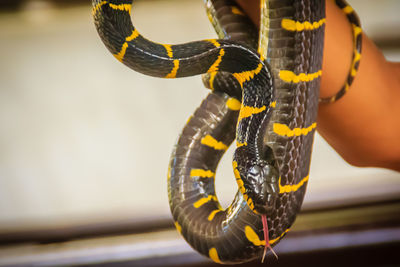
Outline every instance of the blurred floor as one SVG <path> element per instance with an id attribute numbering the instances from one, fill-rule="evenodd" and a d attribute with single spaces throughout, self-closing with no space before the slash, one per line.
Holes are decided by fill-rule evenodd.
<path id="1" fill-rule="evenodd" d="M 0 232 L 16 229 L 79 224 L 92 221 L 102 222 L 149 217 L 169 216 L 166 175 L 170 152 L 181 129 L 189 116 L 207 93 L 198 77 L 175 80 L 166 80 L 147 77 L 129 70 L 110 55 L 101 42 L 93 25 L 90 5 L 65 9 L 55 9 L 43 2 L 19 12 L 0 14 Z M 400 194 L 400 173 L 371 168 L 365 169 L 351 167 L 342 160 L 318 135 L 315 140 L 309 187 L 304 206 L 316 206 L 322 203 L 347 201 L 365 197 L 375 198 Z M 169 1 L 138 1 L 135 5 L 135 24 L 149 38 L 158 42 L 173 43 L 215 37 L 202 6 L 202 1 L 173 0 Z M 367 33 L 382 39 L 392 32 L 397 32 L 400 24 L 398 15 L 399 1 L 384 1 L 392 6 L 374 4 L 380 9 L 368 7 L 363 0 L 351 1 L 359 13 Z M 219 197 L 225 206 L 230 202 L 236 189 L 231 170 L 231 153 L 225 157 L 219 170 L 216 184 Z M 387 55 L 393 60 L 400 60 L 400 47 L 390 49 Z M 389 30 L 385 35 L 381 28 Z M 371 16 L 373 11 L 380 16 Z"/>

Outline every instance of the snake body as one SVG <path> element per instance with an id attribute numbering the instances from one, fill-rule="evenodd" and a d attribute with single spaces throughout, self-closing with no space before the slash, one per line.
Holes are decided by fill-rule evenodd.
<path id="1" fill-rule="evenodd" d="M 104 44 L 117 59 L 132 69 L 151 76 L 168 78 L 183 77 L 206 73 L 203 79 L 208 88 L 215 89 L 202 103 L 186 125 L 173 151 L 168 173 L 168 188 L 171 210 L 178 230 L 194 249 L 218 263 L 238 263 L 251 260 L 260 256 L 266 246 L 273 246 L 288 232 L 300 209 L 308 180 L 311 151 L 316 124 L 323 47 L 325 16 L 325 2 L 318 0 L 261 0 L 262 18 L 257 48 L 257 32 L 233 1 L 225 0 L 207 0 L 208 13 L 221 39 L 206 40 L 176 45 L 158 44 L 143 37 L 131 23 L 131 0 L 92 0 L 95 25 Z M 235 177 L 240 189 L 228 209 L 220 208 L 214 189 L 215 173 L 219 160 L 236 136 L 236 147 L 233 164 Z M 260 218 L 266 218 L 264 224 Z"/>
<path id="2" fill-rule="evenodd" d="M 273 74 L 276 93 L 272 115 L 266 127 L 266 132 L 263 142 L 270 151 L 263 151 L 272 156 L 279 168 L 279 180 L 270 185 L 279 193 L 273 207 L 267 214 L 269 244 L 273 246 L 288 232 L 301 206 L 307 184 L 311 151 L 318 103 L 318 95 L 323 45 L 324 23 L 324 3 L 320 1 L 262 1 L 263 20 L 261 26 L 258 52 L 265 57 Z M 232 203 L 225 211 L 219 206 L 215 193 L 213 180 L 218 161 L 234 138 L 233 126 L 239 109 L 232 104 L 232 98 L 217 91 L 227 91 L 220 88 L 206 98 L 200 107 L 194 114 L 184 129 L 171 157 L 169 176 L 169 189 L 171 209 L 178 229 L 190 244 L 201 253 L 220 263 L 237 263 L 260 257 L 265 245 L 262 222 L 259 215 L 255 213 L 248 201 L 247 190 L 240 190 Z M 234 160 L 234 172 L 240 189 L 244 187 L 237 165 Z M 213 87 L 219 88 L 224 86 L 223 80 L 215 79 Z M 231 36 L 228 25 L 222 26 L 226 36 Z M 304 25 L 316 25 L 305 30 Z M 214 3 L 216 15 L 219 10 Z M 289 27 L 294 24 L 300 26 L 295 28 Z M 230 88 L 234 87 L 230 81 Z"/>

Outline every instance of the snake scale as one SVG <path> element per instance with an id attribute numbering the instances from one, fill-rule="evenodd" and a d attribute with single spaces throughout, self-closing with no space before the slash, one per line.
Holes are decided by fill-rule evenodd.
<path id="1" fill-rule="evenodd" d="M 104 44 L 117 59 L 134 70 L 150 76 L 169 78 L 183 77 L 202 74 L 205 85 L 212 90 L 184 127 L 172 154 L 168 172 L 168 191 L 171 210 L 177 229 L 193 248 L 218 263 L 241 263 L 257 258 L 278 242 L 289 230 L 301 207 L 309 177 L 310 159 L 317 114 L 322 61 L 325 20 L 325 0 L 261 0 L 261 20 L 259 33 L 233 0 L 205 0 L 207 13 L 220 38 L 173 45 L 155 43 L 142 36 L 131 22 L 131 0 L 92 0 L 95 25 Z M 239 189 L 231 205 L 226 209 L 222 209 L 215 194 L 214 179 L 219 160 L 236 137 L 236 148 L 233 161 L 234 174 Z"/>

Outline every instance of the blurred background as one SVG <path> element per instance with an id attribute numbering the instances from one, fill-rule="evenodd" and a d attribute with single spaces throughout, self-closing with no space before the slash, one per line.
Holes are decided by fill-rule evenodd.
<path id="1" fill-rule="evenodd" d="M 185 122 L 206 95 L 199 77 L 171 80 L 152 78 L 133 72 L 117 61 L 106 49 L 97 35 L 91 16 L 90 1 L 0 0 L 0 266 L 39 265 L 127 264 L 131 266 L 166 266 L 167 261 L 171 266 L 210 263 L 198 255 L 172 230 L 167 194 L 166 174 L 171 150 Z M 332 239 L 314 239 L 316 227 L 326 234 L 347 234 L 343 236 L 335 236 L 333 249 L 363 246 L 362 253 L 379 244 L 399 246 L 400 174 L 383 169 L 350 167 L 317 135 L 315 140 L 309 185 L 302 214 L 299 218 L 298 234 L 286 243 L 282 242 L 277 248 L 288 260 L 293 253 L 315 252 L 323 244 L 332 249 Z M 158 42 L 171 43 L 187 42 L 216 36 L 205 14 L 202 0 L 137 0 L 134 4 L 134 22 L 145 36 Z M 350 4 L 357 10 L 362 22 L 363 28 L 382 50 L 389 60 L 400 61 L 400 0 L 351 0 Z M 231 148 L 224 158 L 217 175 L 216 186 L 219 199 L 227 207 L 237 189 L 231 172 Z M 359 239 L 351 235 L 363 228 L 376 232 L 361 233 Z M 299 252 L 295 245 L 302 244 L 303 250 Z M 371 254 L 378 253 L 388 253 L 373 249 Z"/>

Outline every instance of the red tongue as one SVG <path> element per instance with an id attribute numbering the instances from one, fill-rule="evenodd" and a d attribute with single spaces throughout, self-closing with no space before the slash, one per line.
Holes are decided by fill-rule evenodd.
<path id="1" fill-rule="evenodd" d="M 268 249 L 269 248 L 278 260 L 278 256 L 277 255 L 272 248 L 269 242 L 269 233 L 267 221 L 267 218 L 265 214 L 262 214 L 261 216 L 263 225 L 263 229 L 264 235 L 265 245 L 263 254 L 261 262 L 263 263 L 266 255 L 266 253 Z"/>

